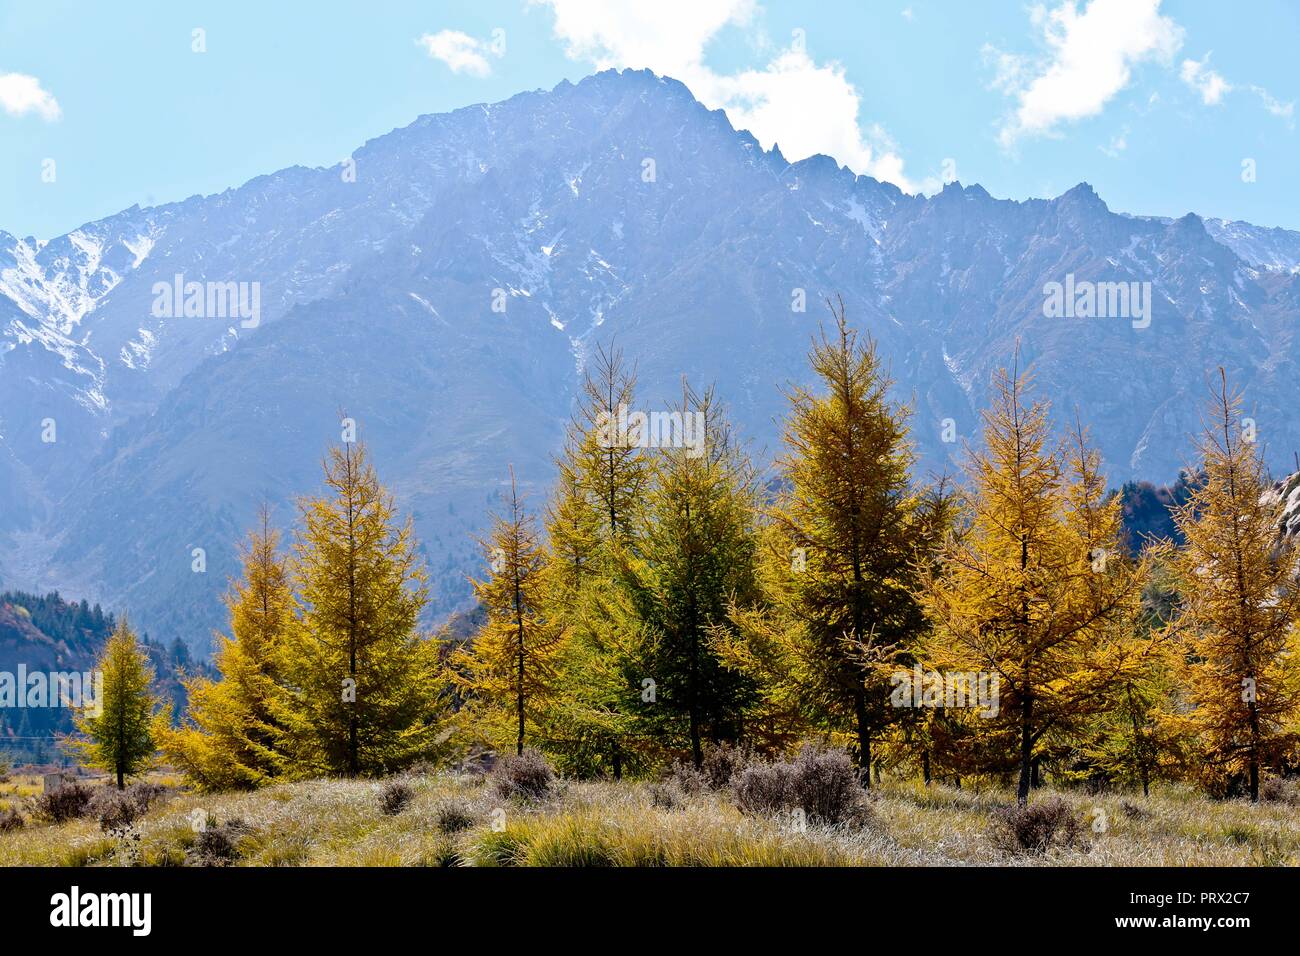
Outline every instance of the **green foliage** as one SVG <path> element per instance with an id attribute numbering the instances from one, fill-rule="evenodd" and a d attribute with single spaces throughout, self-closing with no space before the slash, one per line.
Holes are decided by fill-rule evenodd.
<path id="1" fill-rule="evenodd" d="M 166 709 L 159 710 L 159 703 L 152 690 L 154 672 L 126 621 L 121 619 L 96 665 L 103 676 L 101 699 L 94 702 L 95 706 L 79 713 L 74 721 L 81 735 L 68 740 L 69 748 L 88 766 L 101 769 L 115 776 L 118 788 L 124 788 L 125 779 L 140 774 L 153 764 L 157 737 L 166 727 L 170 717 Z"/>
<path id="2" fill-rule="evenodd" d="M 646 731 L 671 749 L 688 749 L 697 768 L 702 764 L 704 741 L 739 740 L 745 711 L 754 695 L 752 679 L 724 665 L 713 644 L 733 630 L 731 608 L 751 606 L 759 597 L 755 572 L 756 508 L 754 479 L 749 462 L 735 441 L 710 389 L 699 396 L 685 385 L 681 403 L 671 409 L 674 414 L 698 415 L 704 431 L 700 447 L 662 447 L 652 460 L 646 504 L 635 525 L 635 547 L 615 549 L 617 584 L 624 600 L 618 604 L 621 634 L 627 635 L 641 678 L 653 681 L 653 693 L 633 697 L 627 706 Z"/>
<path id="3" fill-rule="evenodd" d="M 284 747 L 294 776 L 330 775 L 381 776 L 439 754 L 445 737 L 445 699 L 436 643 L 418 632 L 417 621 L 427 598 L 422 569 L 417 565 L 410 522 L 394 528 L 394 506 L 359 443 L 331 449 L 324 470 L 329 494 L 300 502 L 302 525 L 295 544 L 295 572 L 302 611 L 301 625 L 286 630 L 277 664 L 286 692 L 273 712 L 283 728 Z"/>

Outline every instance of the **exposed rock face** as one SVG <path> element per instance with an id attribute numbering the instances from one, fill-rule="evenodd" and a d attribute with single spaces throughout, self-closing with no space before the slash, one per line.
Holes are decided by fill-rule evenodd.
<path id="1" fill-rule="evenodd" d="M 431 568 L 439 617 L 464 604 L 478 559 L 473 540 L 511 463 L 538 507 L 590 347 L 613 336 L 639 366 L 643 406 L 654 410 L 679 390 L 680 375 L 713 383 L 763 461 L 777 448 L 782 384 L 808 378 L 804 355 L 830 294 L 843 295 L 853 321 L 878 337 L 902 396 L 915 404 L 914 436 L 925 469 L 951 469 L 986 400 L 990 375 L 1019 351 L 1063 422 L 1078 412 L 1105 454 L 1111 480 L 1171 480 L 1189 455 L 1209 372 L 1222 364 L 1246 390 L 1263 441 L 1283 461 L 1300 442 L 1294 407 L 1300 234 L 1186 216 L 1172 221 L 1114 214 L 1086 183 L 1055 199 L 1012 202 L 954 183 L 932 198 L 914 197 L 818 156 L 792 165 L 699 104 L 682 84 L 643 72 L 606 72 L 574 84 L 418 120 L 357 150 L 355 182 L 341 169 L 288 169 L 210 197 L 125 212 L 46 243 L 0 234 L 0 584 L 41 590 L 58 587 L 124 611 L 156 637 L 206 648 L 241 536 L 264 499 L 290 524 L 293 496 L 319 488 L 319 455 L 339 434 L 339 411 L 355 417 L 403 511 L 412 513 Z M 1115 305 L 1120 287 L 1150 295 L 1148 316 L 1047 317 L 1045 289 L 1056 283 Z M 258 321 L 208 313 L 208 295 L 231 284 L 258 284 Z M 202 285 L 202 317 L 159 297 L 177 278 Z M 207 572 L 192 571 L 194 548 L 205 549 Z"/>

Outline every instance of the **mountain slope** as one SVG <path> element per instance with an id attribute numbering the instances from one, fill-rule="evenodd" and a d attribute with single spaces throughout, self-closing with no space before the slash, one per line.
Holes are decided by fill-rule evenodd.
<path id="1" fill-rule="evenodd" d="M 1105 453 L 1112 481 L 1169 479 L 1185 462 L 1209 371 L 1222 363 L 1247 390 L 1261 438 L 1280 464 L 1300 442 L 1300 423 L 1291 416 L 1300 289 L 1292 255 L 1300 235 L 1189 216 L 1174 220 L 1117 215 L 1084 183 L 1055 200 L 1006 201 L 955 183 L 928 199 L 849 172 L 823 156 L 791 164 L 695 101 L 682 84 L 644 72 L 607 72 L 551 90 L 420 119 L 357 150 L 355 183 L 346 168 L 285 170 L 218 195 L 121 215 L 42 246 L 0 235 L 0 493 L 15 504 L 0 515 L 0 578 L 24 587 L 70 586 L 124 610 L 154 633 L 206 645 L 240 538 L 263 499 L 289 525 L 295 496 L 319 487 L 319 458 L 345 413 L 357 419 L 382 473 L 415 523 L 431 566 L 439 617 L 464 604 L 477 558 L 472 541 L 512 463 L 538 508 L 589 349 L 613 337 L 638 364 L 642 408 L 653 409 L 680 391 L 680 377 L 714 383 L 761 460 L 776 450 L 783 383 L 807 378 L 803 355 L 831 294 L 843 295 L 853 321 L 878 337 L 902 396 L 915 404 L 914 436 L 925 469 L 952 469 L 986 399 L 990 375 L 1018 350 L 1064 423 L 1078 411 Z M 152 315 L 154 282 L 260 282 L 262 323 Z M 1044 317 L 1044 285 L 1070 277 L 1079 282 L 1150 282 L 1151 321 Z M 40 421 L 57 419 L 58 442 L 40 442 Z M 191 571 L 193 548 L 206 550 L 207 572 Z M 944 442 L 944 420 L 953 419 L 959 441 Z"/>

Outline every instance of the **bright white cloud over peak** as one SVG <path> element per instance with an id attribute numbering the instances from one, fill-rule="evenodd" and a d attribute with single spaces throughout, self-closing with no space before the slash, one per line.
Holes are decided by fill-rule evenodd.
<path id="1" fill-rule="evenodd" d="M 489 51 L 489 45 L 460 31 L 443 30 L 435 34 L 423 34 L 417 42 L 424 47 L 430 56 L 443 62 L 455 73 L 464 73 L 475 76 L 484 77 L 491 73 L 491 65 L 486 55 Z"/>
<path id="2" fill-rule="evenodd" d="M 801 43 L 788 45 L 762 66 L 728 74 L 719 73 L 704 64 L 704 53 L 710 41 L 726 27 L 750 25 L 758 6 L 751 0 L 661 0 L 654 4 L 612 4 L 604 0 L 534 0 L 552 10 L 555 18 L 554 30 L 570 58 L 591 62 L 598 68 L 645 68 L 683 81 L 706 107 L 724 109 L 735 128 L 748 129 L 766 149 L 779 144 L 783 155 L 792 162 L 822 152 L 853 170 L 915 190 L 903 171 L 903 162 L 887 135 L 877 126 L 863 127 L 859 119 L 860 95 L 838 63 L 815 63 Z"/>
<path id="3" fill-rule="evenodd" d="M 17 73 L 0 73 L 0 109 L 13 116 L 22 116 L 28 113 L 35 113 L 47 121 L 55 121 L 61 117 L 61 108 L 53 95 L 42 87 L 39 80 L 33 76 Z"/>
<path id="4" fill-rule="evenodd" d="M 1035 7 L 1030 16 L 1048 52 L 1039 58 L 1019 57 L 986 49 L 986 57 L 993 56 L 997 72 L 993 85 L 1018 101 L 1001 128 L 998 141 L 1009 147 L 1024 137 L 1056 134 L 1060 125 L 1100 114 L 1108 102 L 1131 83 L 1134 67 L 1149 59 L 1169 65 L 1182 45 L 1184 29 L 1159 12 L 1160 0 L 1090 0 L 1082 10 L 1071 0 L 1049 10 L 1042 6 Z"/>

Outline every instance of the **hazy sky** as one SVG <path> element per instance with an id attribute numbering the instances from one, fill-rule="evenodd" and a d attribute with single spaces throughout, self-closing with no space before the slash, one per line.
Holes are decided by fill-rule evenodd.
<path id="1" fill-rule="evenodd" d="M 682 80 L 704 101 L 792 159 L 823 151 L 855 170 L 930 193 L 952 176 L 1002 197 L 1048 196 L 1088 180 L 1115 211 L 1176 216 L 1188 212 L 1300 229 L 1300 149 L 1293 103 L 1300 98 L 1300 5 L 1279 0 L 1113 0 L 1037 5 L 1016 2 L 709 0 L 477 0 L 473 2 L 169 2 L 77 3 L 43 0 L 0 0 L 0 230 L 49 238 L 137 203 L 150 205 L 218 191 L 292 164 L 333 165 L 369 139 L 424 114 L 507 97 L 612 66 L 647 67 Z"/>

